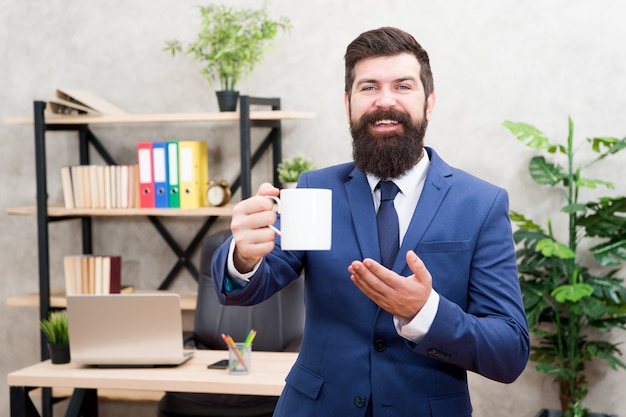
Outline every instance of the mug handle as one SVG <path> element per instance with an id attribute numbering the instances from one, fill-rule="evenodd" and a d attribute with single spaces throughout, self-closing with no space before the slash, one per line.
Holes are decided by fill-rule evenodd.
<path id="1" fill-rule="evenodd" d="M 280 213 L 281 207 L 281 202 L 279 197 L 273 196 L 267 196 L 267 198 L 274 200 L 278 207 L 277 213 Z M 267 227 L 269 227 L 271 229 L 280 236 L 281 236 L 281 232 L 279 229 L 272 225 L 268 225 Z"/>

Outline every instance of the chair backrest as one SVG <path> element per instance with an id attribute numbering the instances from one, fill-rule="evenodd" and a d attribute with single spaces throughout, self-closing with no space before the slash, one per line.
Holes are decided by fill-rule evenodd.
<path id="1" fill-rule="evenodd" d="M 253 306 L 224 306 L 218 302 L 213 285 L 211 274 L 211 263 L 214 251 L 230 236 L 230 231 L 224 231 L 207 236 L 203 243 L 201 256 L 197 303 L 194 326 L 194 335 L 198 349 L 227 349 L 221 337 L 222 332 L 229 334 L 237 341 L 243 341 L 251 329 L 256 329 L 257 335 L 253 344 L 253 349 L 260 351 L 298 351 L 304 327 L 304 310 L 303 279 L 298 279 L 282 290 L 263 302 Z"/>

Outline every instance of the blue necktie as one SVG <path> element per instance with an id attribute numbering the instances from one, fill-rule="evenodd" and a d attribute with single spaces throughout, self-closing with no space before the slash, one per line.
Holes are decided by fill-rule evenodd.
<path id="1" fill-rule="evenodd" d="M 381 264 L 391 270 L 399 248 L 399 225 L 397 213 L 394 206 L 394 199 L 399 190 L 395 183 L 391 181 L 381 181 L 379 185 L 381 193 L 381 201 L 377 216 L 378 235 L 381 254 Z"/>

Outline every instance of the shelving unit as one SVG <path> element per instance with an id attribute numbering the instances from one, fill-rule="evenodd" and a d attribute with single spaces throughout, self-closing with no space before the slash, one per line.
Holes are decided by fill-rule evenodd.
<path id="1" fill-rule="evenodd" d="M 50 286 L 49 255 L 49 223 L 77 219 L 81 221 L 82 239 L 82 253 L 92 254 L 92 218 L 97 217 L 130 216 L 146 216 L 166 242 L 178 259 L 157 289 L 166 290 L 184 267 L 197 279 L 198 271 L 189 260 L 217 218 L 231 215 L 232 205 L 217 208 L 207 207 L 195 209 L 66 209 L 61 206 L 47 206 L 46 133 L 52 131 L 76 131 L 78 135 L 79 164 L 86 165 L 90 163 L 90 146 L 109 164 L 117 164 L 102 143 L 90 129 L 90 125 L 113 124 L 239 122 L 241 173 L 231 185 L 231 193 L 241 191 L 242 199 L 251 196 L 251 175 L 253 167 L 270 148 L 274 175 L 272 182 L 279 185 L 276 168 L 282 158 L 281 125 L 282 120 L 310 119 L 315 116 L 309 112 L 293 112 L 280 110 L 280 99 L 240 96 L 239 112 L 230 112 L 171 114 L 81 115 L 64 116 L 50 115 L 45 114 L 46 102 L 34 101 L 34 117 L 5 118 L 5 123 L 16 124 L 32 124 L 34 128 L 37 204 L 33 207 L 20 207 L 8 209 L 7 213 L 13 215 L 29 215 L 37 217 L 39 277 L 39 293 L 10 299 L 8 305 L 38 305 L 40 319 L 46 318 L 52 308 L 62 308 L 64 304 L 58 293 L 52 293 Z M 158 218 L 165 216 L 190 216 L 207 218 L 187 247 L 182 249 Z M 269 133 L 253 152 L 251 146 L 251 132 L 254 127 L 270 128 Z M 51 390 L 44 390 L 42 396 L 44 415 L 51 415 Z M 49 357 L 43 336 L 40 341 L 41 360 Z M 251 111 L 252 106 L 271 107 L 269 111 Z M 188 309 L 195 307 L 194 301 L 186 304 Z"/>

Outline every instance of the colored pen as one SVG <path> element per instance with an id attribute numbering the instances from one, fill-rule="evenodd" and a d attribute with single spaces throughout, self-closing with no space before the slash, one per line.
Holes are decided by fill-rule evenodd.
<path id="1" fill-rule="evenodd" d="M 229 349 L 230 350 L 234 353 L 237 358 L 238 362 L 245 368 L 247 368 L 246 362 L 244 360 L 240 352 L 231 336 L 229 335 L 222 334 L 222 337 L 226 344 Z"/>
<path id="2" fill-rule="evenodd" d="M 248 348 L 252 343 L 256 335 L 256 330 L 252 329 L 247 336 L 243 347 L 244 350 Z"/>

